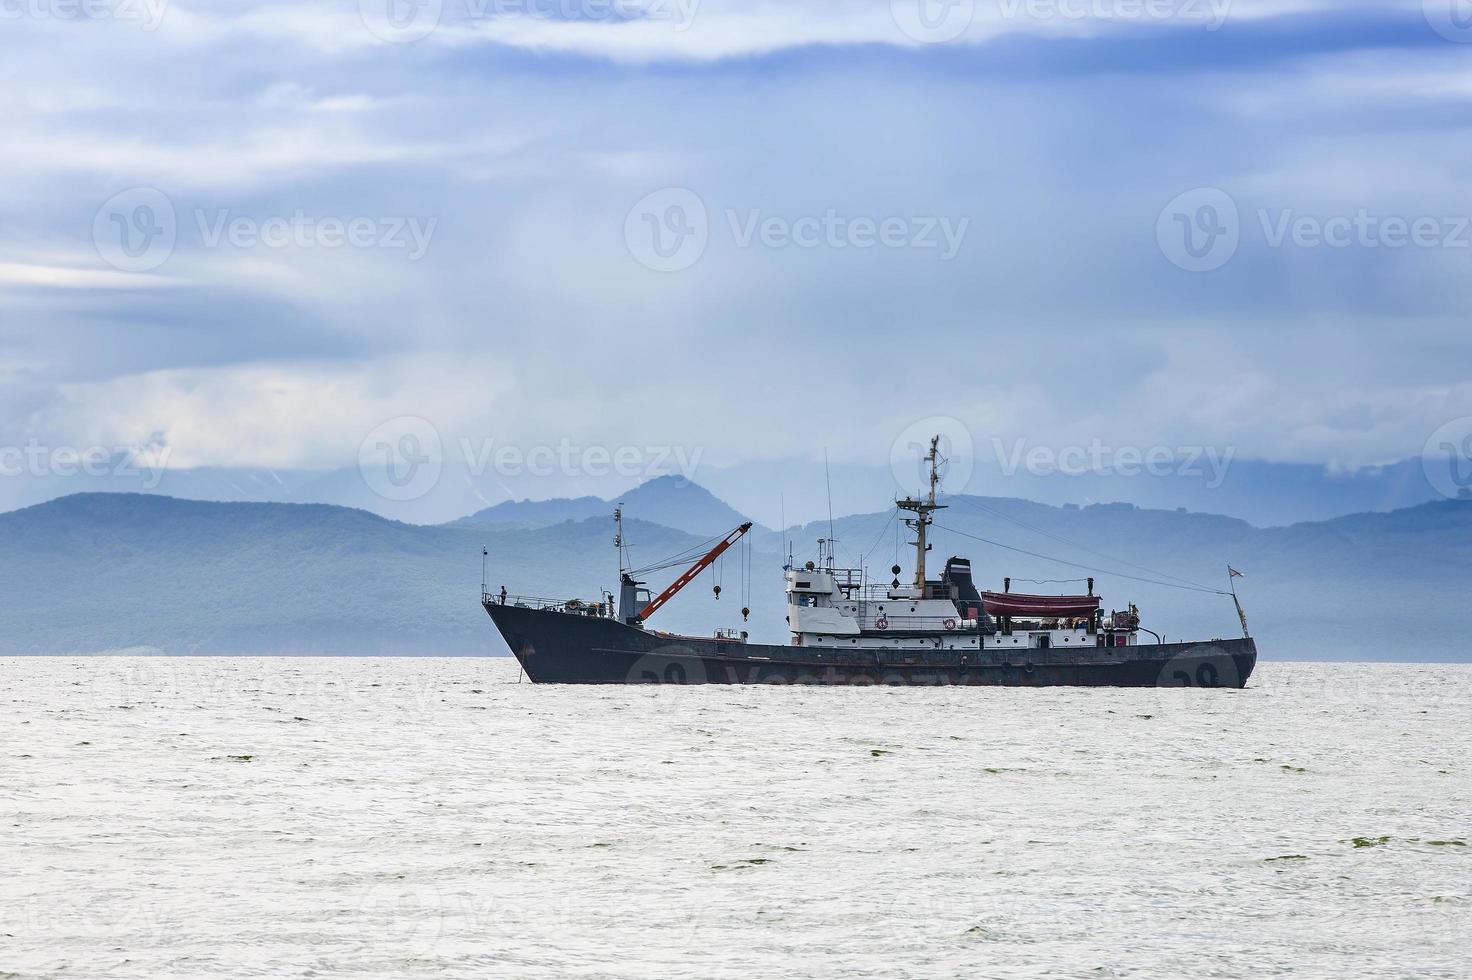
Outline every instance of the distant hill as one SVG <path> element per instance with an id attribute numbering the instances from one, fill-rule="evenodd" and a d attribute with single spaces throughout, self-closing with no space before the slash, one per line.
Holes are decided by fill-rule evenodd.
<path id="1" fill-rule="evenodd" d="M 323 505 L 194 502 L 150 495 L 84 493 L 0 516 L 0 653 L 83 653 L 142 648 L 166 653 L 487 654 L 506 652 L 478 605 L 482 546 L 488 550 L 488 583 L 525 594 L 593 598 L 613 583 L 616 567 L 607 514 L 545 526 L 495 521 L 427 527 L 392 522 L 362 511 Z M 1187 580 L 1211 590 L 1224 588 L 1227 561 L 1248 574 L 1237 583 L 1265 657 L 1285 659 L 1472 660 L 1472 635 L 1461 619 L 1472 586 L 1472 501 L 1444 501 L 1396 511 L 1264 529 L 1224 516 L 1109 505 L 1057 507 L 1016 500 L 957 496 L 939 516 L 932 567 L 952 553 L 971 556 L 981 586 L 997 588 L 1010 575 L 1015 590 L 1072 591 L 1091 573 L 1110 607 L 1139 602 L 1146 625 L 1171 637 L 1232 635 L 1237 628 L 1230 601 L 1212 592 L 1169 587 Z M 753 535 L 750 629 L 757 640 L 785 642 L 781 565 L 784 537 L 800 562 L 814 555 L 814 539 L 830 534 L 827 523 Z M 659 613 L 659 628 L 696 632 L 740 624 L 741 578 L 734 553 Z M 888 581 L 890 564 L 912 565 L 907 533 L 888 511 L 835 519 L 840 562 L 868 567 L 872 580 Z M 630 515 L 626 530 L 639 566 L 692 547 L 708 537 Z M 676 512 L 676 519 L 693 523 L 701 512 L 725 531 L 740 516 L 711 509 Z M 650 583 L 659 588 L 679 572 L 672 568 Z M 1084 568 L 1041 559 L 1042 553 Z"/>
<path id="2" fill-rule="evenodd" d="M 504 653 L 479 605 L 482 546 L 489 551 L 491 587 L 505 583 L 531 595 L 595 597 L 614 577 L 616 562 L 607 521 L 562 525 L 555 532 L 516 529 L 420 527 L 385 520 L 365 512 L 323 505 L 205 503 L 148 495 L 88 493 L 0 516 L 0 581 L 0 651 L 15 653 L 88 652 L 140 647 L 171 653 Z M 628 532 L 665 554 L 681 551 L 699 540 L 664 527 L 633 522 Z"/>
<path id="3" fill-rule="evenodd" d="M 988 445 L 980 445 L 981 455 L 964 487 L 953 478 L 945 484 L 952 493 L 998 498 L 1018 498 L 1052 505 L 1127 502 L 1143 508 L 1170 510 L 1183 505 L 1191 511 L 1231 515 L 1263 528 L 1326 519 L 1362 512 L 1386 512 L 1444 498 L 1428 482 L 1420 458 L 1412 458 L 1388 465 L 1344 472 L 1318 465 L 1234 459 L 1221 474 L 1205 459 L 1161 475 L 1047 472 L 1033 475 L 1024 467 L 1005 473 L 997 463 L 995 452 L 1013 452 L 1011 445 L 995 451 Z M 751 462 L 726 470 L 711 468 L 698 473 L 696 479 L 739 510 L 769 515 L 777 508 L 779 492 L 785 490 L 787 512 L 811 520 L 826 512 L 825 486 L 831 482 L 834 509 L 840 514 L 872 509 L 893 498 L 896 490 L 915 491 L 919 483 L 898 488 L 890 468 L 835 463 L 827 480 L 822 459 L 805 462 Z"/>
<path id="4" fill-rule="evenodd" d="M 676 476 L 664 476 L 647 482 L 611 500 L 588 496 L 560 500 L 504 502 L 453 522 L 456 527 L 495 524 L 528 527 L 543 527 L 567 521 L 579 521 L 598 517 L 611 518 L 614 509 L 622 503 L 625 519 L 644 520 L 703 536 L 722 534 L 745 522 L 746 518 L 699 485 Z"/>
<path id="5" fill-rule="evenodd" d="M 356 467 L 320 471 L 232 468 L 171 469 L 161 473 L 110 465 L 105 475 L 19 476 L 0 481 L 0 512 L 83 492 L 147 492 L 183 499 L 244 502 L 321 503 L 364 509 L 388 518 L 421 524 L 452 522 L 472 514 L 495 523 L 549 524 L 598 516 L 613 502 L 638 493 L 624 476 L 547 475 L 470 468 L 459 445 L 449 445 L 442 474 L 428 494 L 407 501 L 389 500 L 375 494 Z M 1441 498 L 1428 482 L 1420 458 L 1345 473 L 1320 465 L 1234 459 L 1223 474 L 1204 462 L 1165 474 L 1029 473 L 1026 468 L 1003 472 L 996 457 L 1014 450 L 982 443 L 970 482 L 951 481 L 946 484 L 955 493 L 1021 498 L 1052 504 L 1123 501 L 1147 508 L 1186 506 L 1194 511 L 1233 515 L 1258 526 L 1282 525 L 1365 512 L 1384 512 Z M 727 467 L 704 465 L 690 472 L 694 485 L 677 476 L 668 481 L 712 493 L 731 508 L 772 526 L 786 519 L 811 519 L 826 514 L 829 487 L 836 514 L 871 510 L 916 486 L 899 486 L 887 458 L 826 466 L 820 458 L 750 461 Z"/>
<path id="6" fill-rule="evenodd" d="M 531 528 L 544 527 L 569 521 L 578 521 L 611 514 L 614 505 L 594 495 L 541 501 L 506 501 L 452 522 L 452 526 L 499 525 Z"/>

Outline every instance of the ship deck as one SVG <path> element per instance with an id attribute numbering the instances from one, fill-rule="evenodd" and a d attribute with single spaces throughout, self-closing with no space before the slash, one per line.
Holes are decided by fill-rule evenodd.
<path id="1" fill-rule="evenodd" d="M 1243 687 L 1256 664 L 1256 645 L 1248 638 L 1108 647 L 1045 648 L 957 650 L 930 647 L 837 649 L 751 643 L 732 638 L 688 636 L 644 630 L 602 617 L 488 601 L 484 607 L 533 681 L 561 683 L 787 683 L 1047 686 L 1052 685 Z"/>

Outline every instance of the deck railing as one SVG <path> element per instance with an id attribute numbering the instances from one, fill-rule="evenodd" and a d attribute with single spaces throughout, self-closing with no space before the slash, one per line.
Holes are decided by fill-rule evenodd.
<path id="1" fill-rule="evenodd" d="M 484 604 L 493 605 L 505 605 L 596 618 L 612 618 L 614 614 L 611 602 L 606 598 L 602 600 L 595 600 L 541 597 L 489 591 L 483 591 L 482 598 Z"/>

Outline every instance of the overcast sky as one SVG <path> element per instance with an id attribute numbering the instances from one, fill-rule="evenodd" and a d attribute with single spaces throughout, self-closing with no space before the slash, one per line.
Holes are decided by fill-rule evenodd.
<path id="1" fill-rule="evenodd" d="M 428 420 L 446 453 L 463 438 L 513 445 L 696 446 L 710 463 L 831 454 L 836 463 L 880 459 L 916 419 L 954 416 L 978 435 L 1052 445 L 1231 446 L 1239 457 L 1354 467 L 1418 455 L 1438 426 L 1472 414 L 1472 228 L 1472 16 L 1448 0 L 953 0 L 427 0 L 413 4 L 126 0 L 79 18 L 75 0 L 0 0 L 0 443 L 168 448 L 170 466 L 351 467 L 374 429 L 403 415 Z"/>

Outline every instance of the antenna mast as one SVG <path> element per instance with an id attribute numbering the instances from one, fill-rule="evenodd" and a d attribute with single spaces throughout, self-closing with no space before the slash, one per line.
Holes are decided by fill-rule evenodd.
<path id="1" fill-rule="evenodd" d="M 914 512 L 917 517 L 905 520 L 905 525 L 916 532 L 916 539 L 913 543 L 916 547 L 915 587 L 923 598 L 926 581 L 926 555 L 931 546 L 927 543 L 927 529 L 933 522 L 932 513 L 939 509 L 945 509 L 945 505 L 938 504 L 936 499 L 937 489 L 940 481 L 938 466 L 941 459 L 938 449 L 940 439 L 939 435 L 932 438 L 929 451 L 924 459 L 929 465 L 929 494 L 923 499 L 908 497 L 896 502 L 899 509 Z"/>
<path id="2" fill-rule="evenodd" d="M 792 564 L 791 553 L 788 546 L 787 529 L 785 518 L 785 493 L 779 494 L 780 516 L 782 527 L 782 535 L 783 553 L 785 557 L 785 564 L 784 568 L 790 568 Z"/>
<path id="3" fill-rule="evenodd" d="M 615 544 L 618 554 L 618 568 L 620 581 L 624 579 L 627 568 L 625 560 L 625 546 L 622 521 L 622 503 L 615 508 L 614 516 L 616 527 Z"/>
<path id="4" fill-rule="evenodd" d="M 827 493 L 828 515 L 829 531 L 830 529 L 829 539 L 833 540 L 833 517 L 831 487 L 831 477 L 829 467 L 828 452 L 825 446 L 824 452 L 825 470 L 825 482 Z"/>

